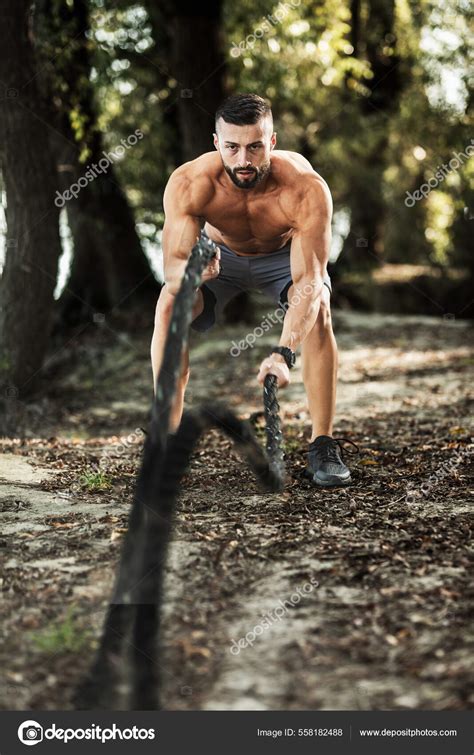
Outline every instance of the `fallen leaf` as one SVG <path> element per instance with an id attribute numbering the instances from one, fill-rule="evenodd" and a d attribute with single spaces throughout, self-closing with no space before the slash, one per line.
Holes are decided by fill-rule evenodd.
<path id="1" fill-rule="evenodd" d="M 128 528 L 117 528 L 112 531 L 110 538 L 110 541 L 113 542 L 120 538 L 127 532 Z"/>

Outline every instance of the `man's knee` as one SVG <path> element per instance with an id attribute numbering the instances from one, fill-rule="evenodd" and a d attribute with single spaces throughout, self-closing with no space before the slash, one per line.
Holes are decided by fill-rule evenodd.
<path id="1" fill-rule="evenodd" d="M 155 314 L 155 325 L 158 326 L 161 324 L 167 326 L 171 318 L 176 297 L 168 292 L 166 284 L 164 284 L 162 288 L 156 305 Z M 201 289 L 198 289 L 193 305 L 192 312 L 192 321 L 201 314 L 204 308 L 204 304 L 203 295 Z"/>
<path id="2" fill-rule="evenodd" d="M 313 329 L 313 335 L 318 341 L 322 341 L 327 338 L 332 336 L 332 322 L 329 290 L 324 290 L 321 296 L 319 312 Z"/>
<path id="3" fill-rule="evenodd" d="M 190 370 L 189 366 L 185 368 L 184 367 L 180 375 L 179 380 L 180 380 L 183 387 L 186 387 L 189 381 L 190 377 Z"/>
<path id="4" fill-rule="evenodd" d="M 332 330 L 332 322 L 331 311 L 329 297 L 328 295 L 326 296 L 322 296 L 321 299 L 320 308 L 318 316 L 319 325 L 321 330 L 324 331 Z"/>
<path id="5" fill-rule="evenodd" d="M 160 292 L 156 306 L 155 313 L 155 326 L 163 325 L 167 325 L 171 317 L 175 300 L 175 296 L 168 292 L 166 284 L 164 284 Z"/>

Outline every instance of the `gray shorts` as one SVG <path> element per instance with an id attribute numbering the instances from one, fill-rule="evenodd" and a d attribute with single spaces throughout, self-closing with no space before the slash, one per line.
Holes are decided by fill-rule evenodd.
<path id="1" fill-rule="evenodd" d="M 223 244 L 218 244 L 221 250 L 220 273 L 216 278 L 209 280 L 200 287 L 203 295 L 204 307 L 203 311 L 192 323 L 191 327 L 198 332 L 208 331 L 220 317 L 226 304 L 233 298 L 243 291 L 258 291 L 269 297 L 275 305 L 287 307 L 288 291 L 292 284 L 290 264 L 290 241 L 285 246 L 274 252 L 249 256 L 243 256 L 239 255 Z M 324 283 L 331 292 L 330 276 L 326 273 L 324 277 Z"/>

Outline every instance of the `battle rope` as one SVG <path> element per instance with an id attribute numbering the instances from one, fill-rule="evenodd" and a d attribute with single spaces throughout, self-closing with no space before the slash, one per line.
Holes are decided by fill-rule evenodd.
<path id="1" fill-rule="evenodd" d="M 128 708 L 138 710 L 159 709 L 159 691 L 161 679 L 158 652 L 164 569 L 180 482 L 187 469 L 192 452 L 202 433 L 213 426 L 223 431 L 233 440 L 254 471 L 266 491 L 277 491 L 283 488 L 284 468 L 276 376 L 266 375 L 263 396 L 266 425 L 266 450 L 261 447 L 249 422 L 240 420 L 232 411 L 220 404 L 205 404 L 193 410 L 185 411 L 177 434 L 168 436 L 167 432 L 172 402 L 181 365 L 181 356 L 187 340 L 195 291 L 200 285 L 202 272 L 216 252 L 216 246 L 203 234 L 191 254 L 174 306 L 163 356 L 163 366 L 157 380 L 155 398 L 152 405 L 149 431 L 146 436 L 128 527 L 121 554 L 113 596 L 107 612 L 99 648 L 91 670 L 75 694 L 74 703 L 78 709 L 114 709 L 120 687 L 128 700 Z M 124 642 L 132 649 L 128 654 L 131 682 L 128 688 L 123 688 L 123 654 Z"/>

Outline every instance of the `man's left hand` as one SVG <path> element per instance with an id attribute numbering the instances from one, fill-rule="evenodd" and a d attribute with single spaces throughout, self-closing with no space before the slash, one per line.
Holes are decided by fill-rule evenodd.
<path id="1" fill-rule="evenodd" d="M 271 374 L 276 375 L 278 382 L 278 387 L 282 388 L 286 386 L 290 383 L 290 376 L 289 369 L 283 357 L 279 354 L 272 354 L 262 361 L 257 378 L 258 382 L 263 386 L 266 375 Z"/>

